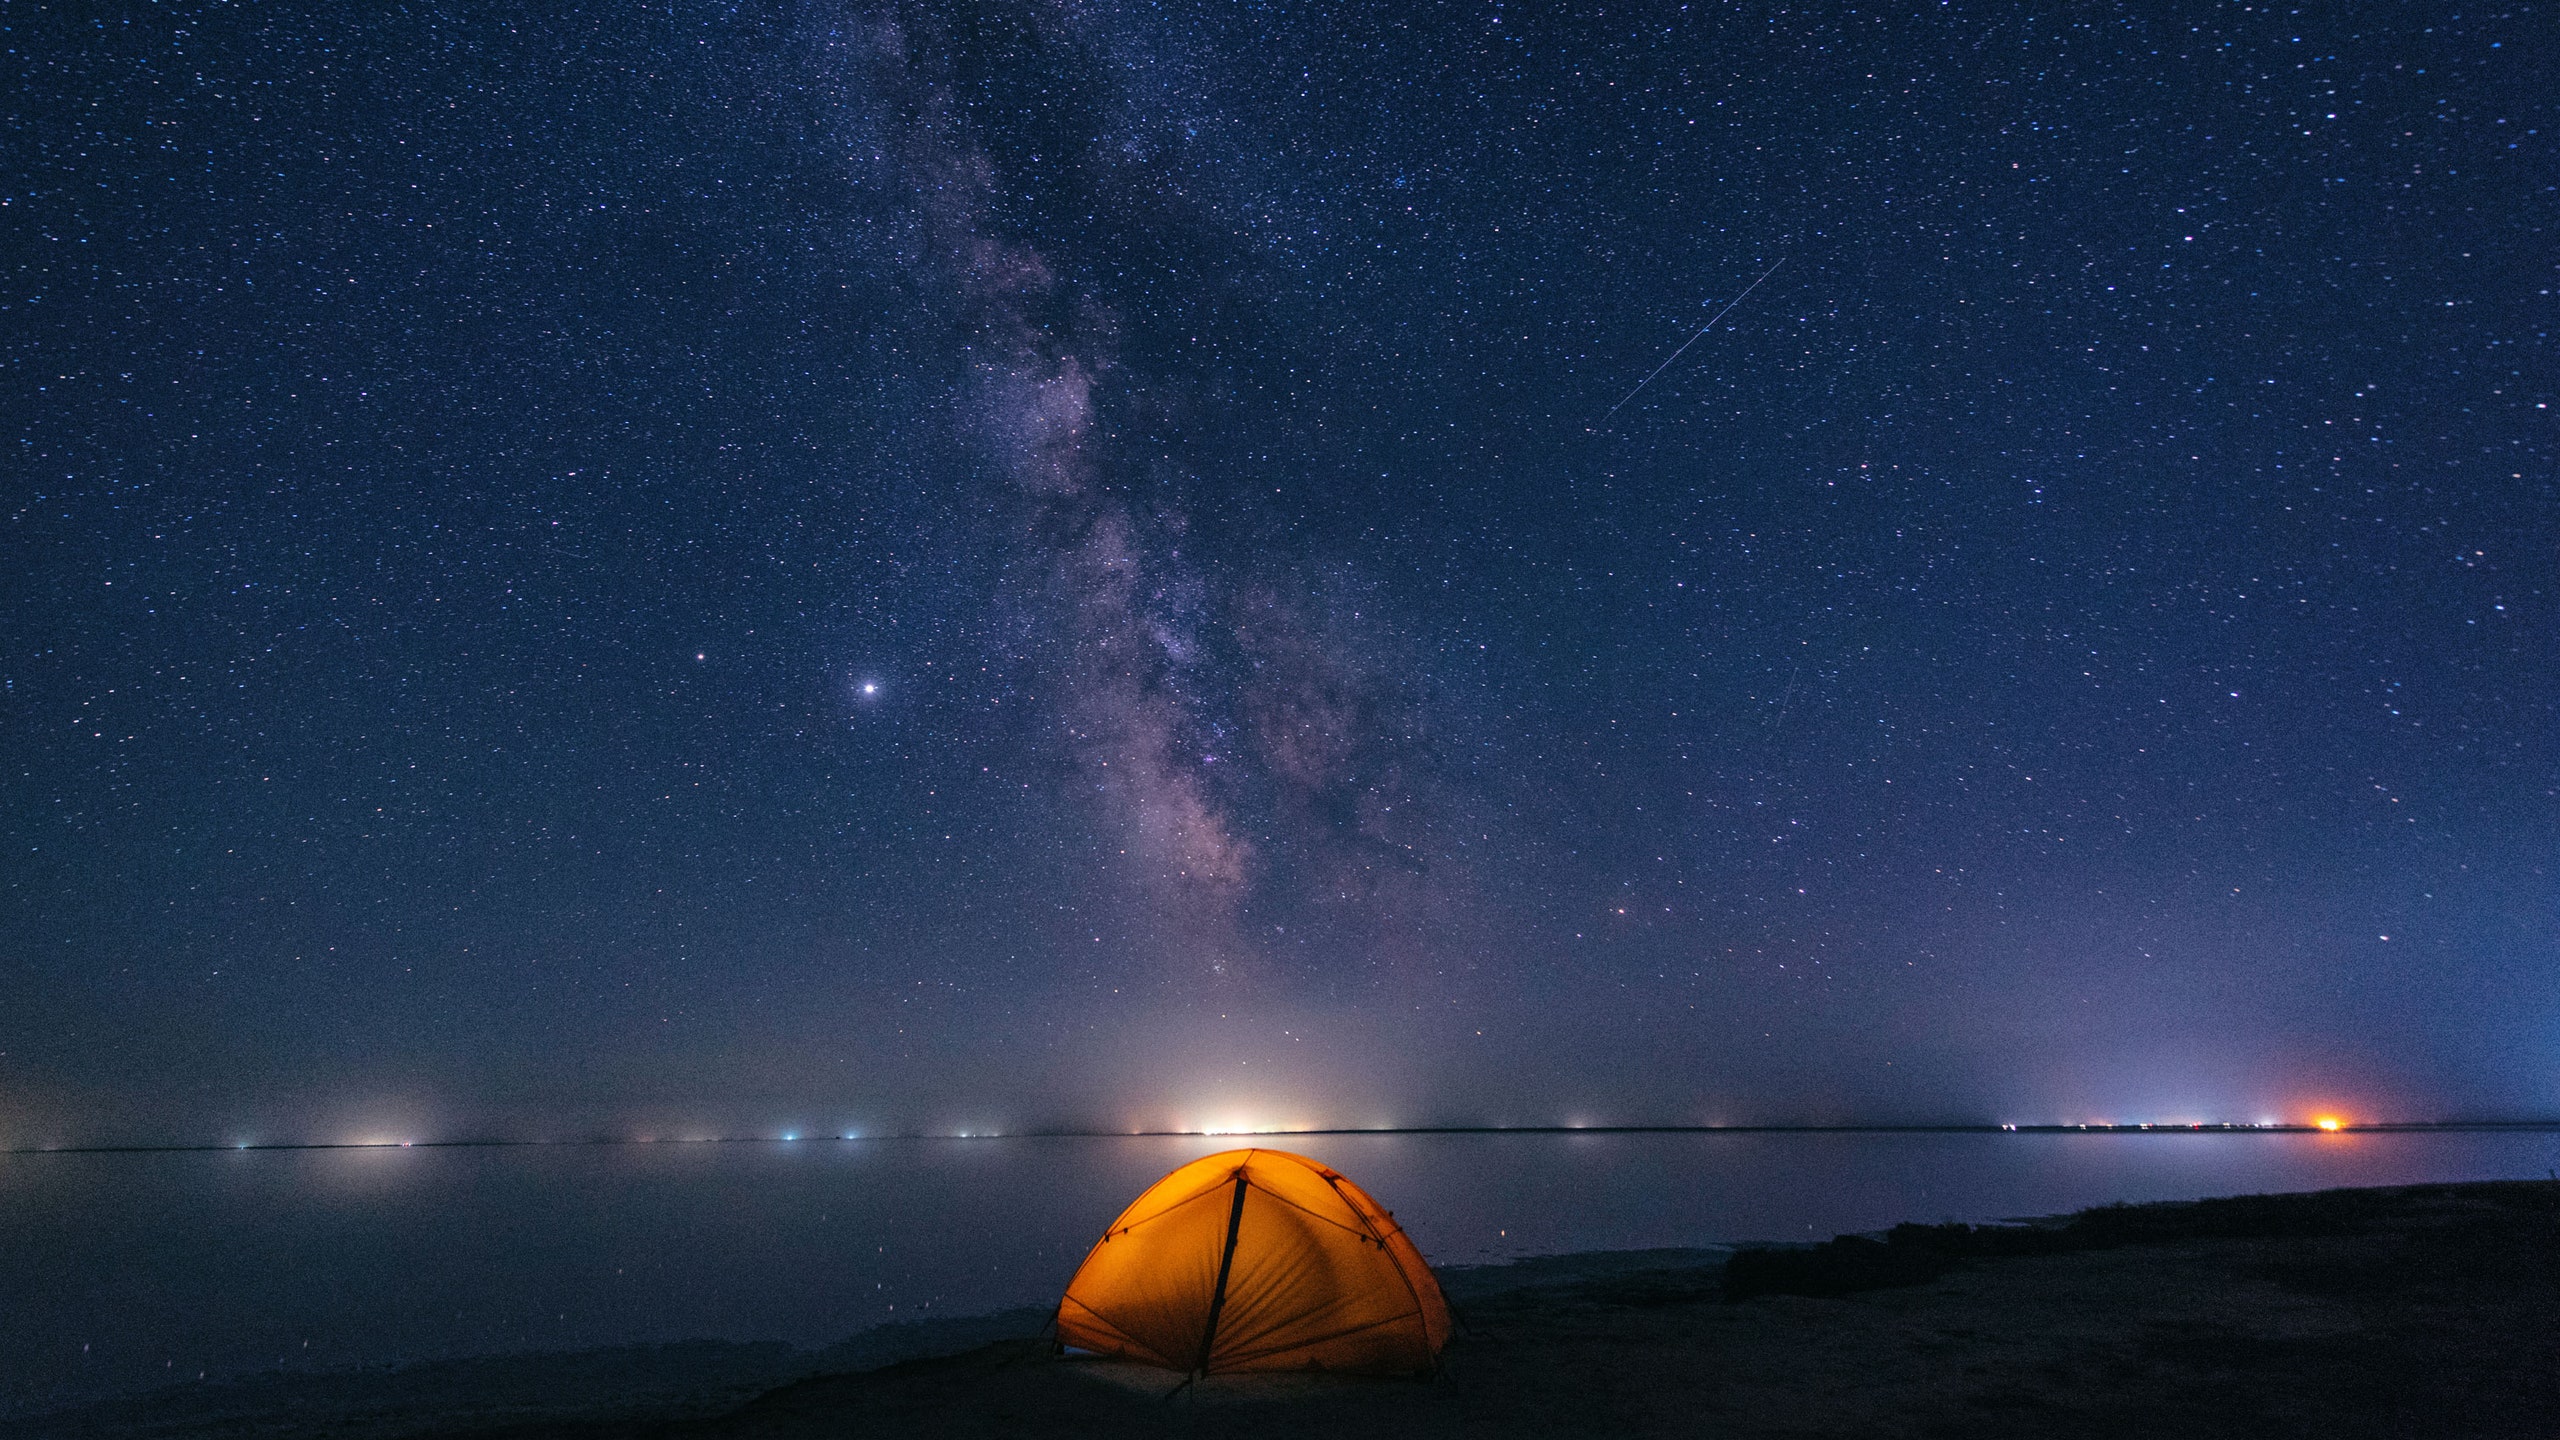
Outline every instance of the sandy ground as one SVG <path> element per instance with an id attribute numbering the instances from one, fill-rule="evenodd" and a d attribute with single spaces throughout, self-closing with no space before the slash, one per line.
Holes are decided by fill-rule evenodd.
<path id="1" fill-rule="evenodd" d="M 781 1440 L 785 1437 L 1082 1436 L 1394 1437 L 1708 1435 L 1738 1437 L 2560 1437 L 2560 1184 L 2520 1183 L 2326 1193 L 2258 1203 L 2241 1224 L 2206 1207 L 2140 1207 L 2142 1240 L 2060 1253 L 1965 1259 L 1929 1282 L 1822 1298 L 1791 1294 L 1725 1299 L 1718 1256 L 1697 1251 L 1569 1259 L 1451 1277 L 1468 1329 L 1448 1346 L 1443 1374 L 1429 1381 L 1352 1381 L 1311 1377 L 1212 1377 L 1168 1399 L 1180 1376 L 1058 1357 L 1033 1338 L 782 1386 L 722 1414 L 598 1410 L 515 1422 L 440 1423 L 427 1413 L 351 1426 L 233 1416 L 216 1425 L 66 1426 L 27 1434 L 643 1436 L 674 1440 Z"/>

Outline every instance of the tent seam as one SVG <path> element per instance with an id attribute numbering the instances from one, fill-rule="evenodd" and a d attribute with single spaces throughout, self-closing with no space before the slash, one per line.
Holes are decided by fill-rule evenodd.
<path id="1" fill-rule="evenodd" d="M 1375 1240 L 1376 1236 L 1365 1229 L 1347 1225 L 1336 1219 L 1324 1215 L 1279 1193 L 1267 1186 L 1258 1184 L 1253 1187 L 1276 1201 L 1320 1221 L 1351 1234 Z M 1357 1218 L 1357 1207 L 1350 1206 L 1347 1197 L 1341 1197 L 1336 1190 L 1338 1198 L 1342 1198 Z"/>
<path id="2" fill-rule="evenodd" d="M 1341 1192 L 1338 1175 L 1328 1173 L 1325 1177 L 1327 1183 L 1361 1221 L 1388 1260 L 1407 1290 L 1414 1307 L 1413 1315 L 1421 1324 L 1427 1346 L 1429 1341 L 1430 1324 L 1426 1308 L 1420 1302 L 1418 1289 L 1399 1258 L 1383 1236 L 1376 1234 L 1375 1227 L 1363 1211 Z M 1396 1231 L 1402 1234 L 1400 1224 Z"/>

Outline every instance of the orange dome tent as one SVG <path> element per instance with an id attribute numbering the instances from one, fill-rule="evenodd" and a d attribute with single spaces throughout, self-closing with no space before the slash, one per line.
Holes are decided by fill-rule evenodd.
<path id="1" fill-rule="evenodd" d="M 1430 1371 L 1451 1327 L 1447 1304 L 1427 1264 L 1387 1211 L 1348 1179 L 1311 1159 L 1281 1151 L 1254 1149 L 1220 1153 L 1184 1165 L 1150 1187 L 1117 1218 L 1082 1263 L 1059 1306 L 1056 1324 L 1062 1345 L 1191 1373 L 1314 1369 L 1378 1374 Z"/>

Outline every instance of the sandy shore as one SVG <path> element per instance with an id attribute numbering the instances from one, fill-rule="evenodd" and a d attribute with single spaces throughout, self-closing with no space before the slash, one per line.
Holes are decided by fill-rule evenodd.
<path id="1" fill-rule="evenodd" d="M 1450 1273 L 1450 1290 L 1470 1327 L 1448 1346 L 1443 1375 L 1426 1382 L 1217 1376 L 1166 1400 L 1179 1376 L 1059 1358 L 1028 1336 L 855 1373 L 812 1376 L 752 1397 L 707 1392 L 679 1402 L 538 1407 L 411 1403 L 357 1414 L 321 1407 L 186 1416 L 132 1404 L 13 1426 L 29 1436 L 656 1436 L 671 1440 L 762 1440 L 766 1437 L 1267 1435 L 1349 1437 L 1686 1435 L 1822 1437 L 2560 1436 L 2560 1184 L 2515 1181 L 2113 1208 L 2019 1230 L 1907 1229 L 1891 1243 L 1843 1242 L 1734 1266 L 1759 1294 L 1729 1298 L 1721 1252 L 1681 1251 L 1562 1258 Z"/>

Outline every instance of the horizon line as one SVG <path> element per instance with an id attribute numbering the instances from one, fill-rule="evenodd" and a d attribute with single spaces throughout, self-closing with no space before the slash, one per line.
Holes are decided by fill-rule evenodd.
<path id="1" fill-rule="evenodd" d="M 872 1133 L 681 1136 L 592 1136 L 566 1139 L 478 1137 L 411 1140 L 306 1141 L 31 1145 L 0 1148 L 0 1155 L 181 1153 L 728 1144 L 782 1145 L 1009 1139 L 1215 1139 L 1252 1140 L 1346 1136 L 1454 1135 L 1979 1134 L 2348 1134 L 2560 1131 L 2560 1118 L 2337 1123 L 2272 1122 L 1989 1123 L 1985 1122 L 1554 1125 L 1439 1125 L 1222 1130 L 1043 1128 L 1003 1131 L 933 1132 L 910 1130 Z"/>

